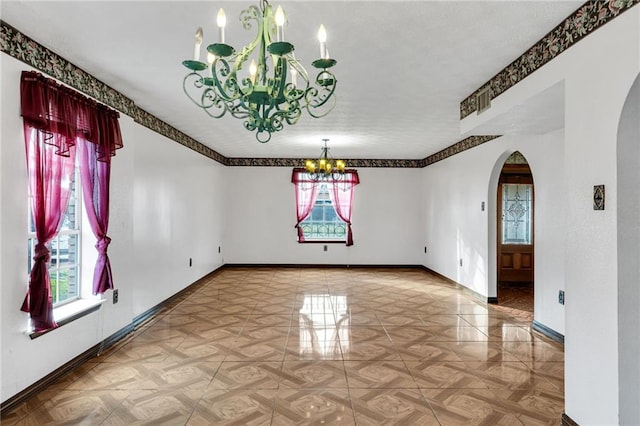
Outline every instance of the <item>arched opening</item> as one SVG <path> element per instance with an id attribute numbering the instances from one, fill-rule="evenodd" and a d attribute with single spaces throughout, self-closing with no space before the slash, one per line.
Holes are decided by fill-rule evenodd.
<path id="1" fill-rule="evenodd" d="M 504 162 L 498 179 L 496 197 L 496 290 L 497 302 L 501 307 L 533 321 L 534 295 L 534 191 L 533 178 L 527 159 L 518 151 L 514 151 Z"/>
<path id="2" fill-rule="evenodd" d="M 619 416 L 620 424 L 640 424 L 640 249 L 640 74 L 632 86 L 624 105 L 619 124 L 617 138 L 617 224 L 618 276 L 618 339 L 619 385 Z"/>

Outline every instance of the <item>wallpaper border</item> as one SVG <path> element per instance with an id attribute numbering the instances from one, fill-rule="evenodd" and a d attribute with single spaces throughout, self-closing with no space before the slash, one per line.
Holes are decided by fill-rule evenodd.
<path id="1" fill-rule="evenodd" d="M 502 136 L 503 135 L 475 135 L 470 136 L 431 155 L 422 159 L 351 159 L 347 158 L 343 159 L 350 167 L 377 168 L 423 168 L 462 152 L 485 143 Z M 304 161 L 304 159 L 298 158 L 227 158 L 227 166 L 234 166 L 245 167 L 249 166 L 266 167 L 299 167 Z"/>
<path id="2" fill-rule="evenodd" d="M 443 160 L 457 154 L 485 143 L 502 136 L 503 135 L 477 135 L 473 136 L 470 136 L 452 145 L 425 158 L 423 167 L 426 167 L 430 165 Z"/>
<path id="3" fill-rule="evenodd" d="M 300 167 L 304 164 L 305 158 L 245 158 L 233 157 L 228 159 L 227 166 L 242 167 L 252 166 L 265 167 Z M 371 168 L 422 168 L 424 160 L 402 159 L 353 159 L 343 158 L 350 168 L 356 167 Z"/>
<path id="4" fill-rule="evenodd" d="M 489 87 L 489 95 L 491 100 L 517 84 L 560 54 L 594 31 L 634 6 L 640 4 L 640 0 L 589 0 L 520 56 L 482 85 L 460 103 L 460 116 L 461 120 L 477 111 L 477 97 L 478 93 Z"/>

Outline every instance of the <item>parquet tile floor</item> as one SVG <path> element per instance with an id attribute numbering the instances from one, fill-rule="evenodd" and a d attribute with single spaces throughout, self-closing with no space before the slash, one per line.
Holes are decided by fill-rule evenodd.
<path id="1" fill-rule="evenodd" d="M 50 425 L 73 424 L 100 425 L 320 425 L 559 425 L 564 405 L 564 347 L 531 330 L 531 313 L 513 308 L 483 304 L 435 275 L 417 269 L 227 268 L 193 288 L 121 342 L 64 377 L 2 418 L 2 425 Z"/>

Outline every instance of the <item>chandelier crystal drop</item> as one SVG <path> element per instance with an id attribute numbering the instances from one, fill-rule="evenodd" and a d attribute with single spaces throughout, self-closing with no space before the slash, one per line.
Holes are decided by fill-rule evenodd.
<path id="1" fill-rule="evenodd" d="M 269 142 L 272 133 L 282 130 L 285 124 L 295 125 L 305 108 L 311 117 L 318 118 L 327 115 L 335 105 L 336 99 L 334 95 L 337 81 L 330 69 L 338 62 L 330 58 L 326 45 L 326 30 L 322 24 L 318 33 L 321 57 L 311 63 L 319 71 L 313 80 L 294 55 L 294 45 L 284 40 L 284 26 L 286 18 L 280 5 L 274 13 L 268 1 L 260 0 L 260 7 L 253 5 L 241 12 L 240 21 L 245 29 L 251 29 L 253 20 L 257 26 L 257 33 L 253 41 L 238 52 L 225 41 L 226 15 L 221 8 L 217 16 L 219 42 L 207 46 L 207 63 L 200 61 L 200 52 L 203 39 L 203 29 L 198 27 L 195 36 L 194 59 L 182 61 L 183 65 L 190 71 L 183 80 L 183 90 L 191 100 L 213 118 L 221 118 L 227 113 L 236 118 L 244 120 L 244 127 L 250 131 L 256 131 L 256 139 L 263 143 Z"/>
<path id="2" fill-rule="evenodd" d="M 327 146 L 328 139 L 322 139 L 324 143 L 320 157 L 315 160 L 305 160 L 305 169 L 309 176 L 313 181 L 332 180 L 339 180 L 344 176 L 346 168 L 346 163 L 342 160 L 334 160 L 328 153 L 329 149 Z"/>

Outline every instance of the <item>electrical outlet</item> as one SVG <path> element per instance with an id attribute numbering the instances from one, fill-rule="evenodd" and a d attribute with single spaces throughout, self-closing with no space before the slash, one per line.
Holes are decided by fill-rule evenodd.
<path id="1" fill-rule="evenodd" d="M 192 267 L 192 258 L 189 258 L 189 267 Z"/>
<path id="2" fill-rule="evenodd" d="M 485 211 L 485 203 L 483 200 L 481 203 L 481 211 Z"/>
<path id="3" fill-rule="evenodd" d="M 565 292 L 563 290 L 559 290 L 558 300 L 559 304 L 564 305 L 565 303 Z"/>
<path id="4" fill-rule="evenodd" d="M 324 245 L 323 250 L 325 252 L 329 251 L 328 250 L 328 246 L 326 245 Z"/>
<path id="5" fill-rule="evenodd" d="M 118 292 L 118 289 L 114 289 L 113 292 L 112 299 L 112 303 L 117 305 L 119 296 Z"/>

